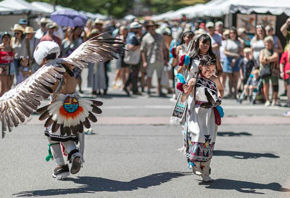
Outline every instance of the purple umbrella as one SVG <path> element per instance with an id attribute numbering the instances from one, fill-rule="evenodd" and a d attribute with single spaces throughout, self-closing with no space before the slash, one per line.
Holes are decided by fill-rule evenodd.
<path id="1" fill-rule="evenodd" d="M 53 12 L 50 17 L 52 21 L 56 22 L 59 26 L 69 27 L 84 26 L 85 26 L 87 21 L 87 17 L 84 15 L 74 10 L 58 10 L 60 11 Z"/>

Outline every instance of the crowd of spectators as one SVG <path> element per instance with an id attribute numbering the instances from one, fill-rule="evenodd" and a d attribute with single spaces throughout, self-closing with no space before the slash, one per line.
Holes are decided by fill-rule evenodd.
<path id="1" fill-rule="evenodd" d="M 67 57 L 79 46 L 88 39 L 102 33 L 102 38 L 117 38 L 124 42 L 126 49 L 123 54 L 115 55 L 120 58 L 107 62 L 93 63 L 89 64 L 89 70 L 87 79 L 79 79 L 79 92 L 83 94 L 82 80 L 88 80 L 87 84 L 91 89 L 91 95 L 106 95 L 110 87 L 108 73 L 112 68 L 116 72 L 112 84 L 112 88 L 122 90 L 127 96 L 136 95 L 146 95 L 150 97 L 155 92 L 152 92 L 152 78 L 156 70 L 157 88 L 156 94 L 160 97 L 164 97 L 168 94 L 173 94 L 173 99 L 176 99 L 175 93 L 175 76 L 178 71 L 181 56 L 185 53 L 192 53 L 198 56 L 209 53 L 217 59 L 218 75 L 227 91 L 225 98 L 239 98 L 242 91 L 244 98 L 251 100 L 253 91 L 257 91 L 259 84 L 259 78 L 262 83 L 261 88 L 261 94 L 266 106 L 281 106 L 278 93 L 279 89 L 283 89 L 283 94 L 288 97 L 288 101 L 283 106 L 290 106 L 290 44 L 290 19 L 287 20 L 280 30 L 286 39 L 286 46 L 282 46 L 281 42 L 274 32 L 274 28 L 270 26 L 257 25 L 255 35 L 251 38 L 245 28 L 239 28 L 231 27 L 226 29 L 221 21 L 214 22 L 210 21 L 197 23 L 170 21 L 155 22 L 151 20 L 145 21 L 133 20 L 129 22 L 112 20 L 104 21 L 98 19 L 88 21 L 86 27 L 60 27 L 52 21 L 43 17 L 39 22 L 39 27 L 36 31 L 28 25 L 26 19 L 20 19 L 18 23 L 13 26 L 12 30 L 1 34 L 0 57 L 0 96 L 4 93 L 27 78 L 39 68 L 33 58 L 33 53 L 39 42 L 46 41 L 54 41 L 61 47 L 61 57 Z M 285 86 L 279 87 L 279 80 L 283 80 Z M 189 45 L 192 45 L 193 52 L 188 51 Z M 177 53 L 174 58 L 172 53 Z"/>

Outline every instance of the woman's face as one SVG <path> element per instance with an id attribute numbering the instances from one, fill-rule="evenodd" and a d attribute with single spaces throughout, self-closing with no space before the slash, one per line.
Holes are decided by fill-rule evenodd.
<path id="1" fill-rule="evenodd" d="M 235 31 L 230 31 L 230 39 L 232 40 L 236 40 L 236 36 L 237 36 Z"/>
<path id="2" fill-rule="evenodd" d="M 203 39 L 202 41 L 201 39 L 199 42 L 199 48 L 201 53 L 206 54 L 208 51 L 210 47 L 210 42 L 208 41 L 204 43 Z"/>
<path id="3" fill-rule="evenodd" d="M 271 41 L 267 41 L 263 44 L 265 44 L 265 48 L 269 50 L 271 50 L 273 46 L 272 42 Z"/>
<path id="4" fill-rule="evenodd" d="M 4 44 L 8 44 L 10 41 L 10 37 L 6 35 L 3 37 L 2 36 L 2 41 Z"/>
<path id="5" fill-rule="evenodd" d="M 200 66 L 201 73 L 204 77 L 209 78 L 210 78 L 215 74 L 216 70 L 216 66 L 214 65 L 211 65 L 207 66 Z"/>
<path id="6" fill-rule="evenodd" d="M 127 33 L 127 29 L 125 28 L 121 28 L 120 32 L 122 36 L 123 35 L 126 35 Z"/>
<path id="7" fill-rule="evenodd" d="M 185 43 L 189 43 L 193 38 L 193 36 L 189 35 L 185 35 L 187 36 L 183 36 L 185 37 L 183 38 Z"/>
<path id="8" fill-rule="evenodd" d="M 257 28 L 257 34 L 260 38 L 264 38 L 265 34 L 264 36 L 264 32 L 262 28 Z"/>
<path id="9" fill-rule="evenodd" d="M 14 35 L 16 38 L 21 38 L 22 34 L 22 32 L 20 31 L 16 31 L 15 30 Z"/>

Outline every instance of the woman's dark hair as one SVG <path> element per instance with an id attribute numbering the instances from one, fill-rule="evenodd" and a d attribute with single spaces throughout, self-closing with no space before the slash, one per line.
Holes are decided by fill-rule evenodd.
<path id="1" fill-rule="evenodd" d="M 3 34 L 1 39 L 3 42 L 3 38 L 6 36 L 8 36 L 11 40 L 11 36 L 8 32 L 4 32 L 4 34 Z"/>
<path id="2" fill-rule="evenodd" d="M 193 38 L 194 36 L 194 32 L 192 31 L 185 31 L 181 36 L 181 44 L 180 42 L 181 45 L 185 43 L 184 38 L 184 37 L 188 36 Z"/>
<path id="3" fill-rule="evenodd" d="M 204 56 L 200 59 L 200 61 L 199 65 L 203 66 L 216 65 L 216 58 L 214 58 L 208 55 Z"/>
<path id="4" fill-rule="evenodd" d="M 235 27 L 231 27 L 230 29 L 230 33 L 232 31 L 233 32 L 237 35 L 236 36 L 235 40 L 238 40 L 238 33 L 236 28 Z"/>
<path id="5" fill-rule="evenodd" d="M 192 51 L 193 51 L 193 52 L 192 56 L 190 56 L 193 60 L 196 56 L 197 58 L 200 54 L 199 44 L 200 42 L 205 43 L 209 42 L 209 46 L 208 55 L 212 57 L 212 58 L 216 58 L 215 54 L 213 53 L 211 43 L 211 39 L 209 35 L 205 34 L 201 34 L 196 40 L 193 46 L 194 47 Z"/>

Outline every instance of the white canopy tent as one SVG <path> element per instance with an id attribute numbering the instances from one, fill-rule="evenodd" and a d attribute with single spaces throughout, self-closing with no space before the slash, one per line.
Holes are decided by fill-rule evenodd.
<path id="1" fill-rule="evenodd" d="M 160 20 L 167 19 L 172 16 L 172 14 L 175 12 L 172 10 L 170 11 L 169 11 L 165 13 L 158 15 L 156 15 L 152 16 L 152 20 L 156 20 L 156 21 Z"/>
<path id="2" fill-rule="evenodd" d="M 204 9 L 199 12 L 195 13 L 197 14 L 192 17 L 206 17 L 204 16 L 213 17 L 219 17 L 228 14 L 233 13 L 240 12 L 243 14 L 249 14 L 253 12 L 258 13 L 270 13 L 274 15 L 280 15 L 284 13 L 289 16 L 290 14 L 290 5 L 289 0 L 274 0 L 276 1 L 270 0 L 216 0 L 212 2 L 214 3 L 209 2 L 208 4 L 205 4 Z"/>
<path id="3" fill-rule="evenodd" d="M 37 14 L 46 13 L 48 12 L 44 10 L 39 10 L 38 8 L 33 6 L 33 5 L 29 3 L 24 0 L 4 0 L 0 2 L 0 7 L 4 7 L 5 8 L 10 9 L 12 10 L 8 13 L 18 14 L 25 13 Z M 2 12 L 0 9 L 0 14 L 5 14 L 6 12 L 7 11 Z"/>
<path id="4" fill-rule="evenodd" d="M 67 9 L 68 10 L 72 10 L 74 9 L 64 7 L 57 5 L 56 4 L 55 9 L 54 11 L 54 6 L 51 4 L 44 2 L 32 2 L 31 5 L 35 7 L 41 11 L 49 13 L 51 13 L 55 11 Z"/>
<path id="5" fill-rule="evenodd" d="M 270 0 L 213 0 L 205 4 L 198 4 L 194 6 L 185 7 L 175 11 L 174 12 L 170 11 L 159 15 L 153 16 L 153 20 L 172 19 L 176 19 L 180 18 L 184 13 L 188 18 L 201 17 L 220 17 L 227 14 L 232 13 L 240 12 L 244 14 L 249 14 L 253 12 L 258 13 L 270 13 L 274 15 L 280 15 L 284 13 L 289 16 L 290 14 L 290 0 L 274 0 L 276 1 Z"/>

